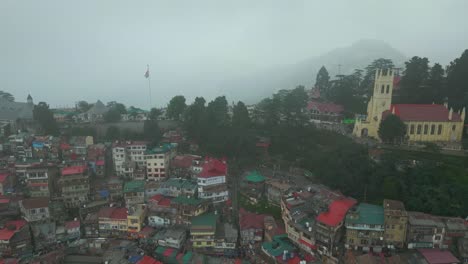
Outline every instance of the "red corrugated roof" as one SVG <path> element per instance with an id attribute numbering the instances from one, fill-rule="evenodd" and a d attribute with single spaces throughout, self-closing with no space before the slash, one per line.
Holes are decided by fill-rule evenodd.
<path id="1" fill-rule="evenodd" d="M 246 211 L 244 208 L 240 208 L 239 213 L 240 217 L 239 218 L 240 226 L 241 230 L 250 229 L 263 229 L 264 227 L 264 223 L 265 215 L 261 214 L 257 214 Z"/>
<path id="2" fill-rule="evenodd" d="M 68 144 L 66 143 L 61 143 L 60 145 L 60 149 L 63 150 L 68 150 L 72 147 Z"/>
<path id="3" fill-rule="evenodd" d="M 127 209 L 125 208 L 115 208 L 115 209 L 112 213 L 111 217 L 109 218 L 116 219 L 127 219 L 127 214 L 128 216 Z"/>
<path id="4" fill-rule="evenodd" d="M 86 171 L 86 167 L 84 166 L 69 166 L 71 167 L 66 167 L 62 169 L 62 176 L 77 174 L 81 174 L 85 172 Z"/>
<path id="5" fill-rule="evenodd" d="M 159 206 L 163 206 L 168 207 L 171 205 L 171 200 L 167 198 L 162 198 L 164 199 L 161 199 L 158 203 Z"/>
<path id="6" fill-rule="evenodd" d="M 172 248 L 168 248 L 164 251 L 163 256 L 165 257 L 169 257 L 174 251 L 174 249 Z"/>
<path id="7" fill-rule="evenodd" d="M 162 263 L 149 256 L 145 256 L 147 255 L 143 256 L 143 258 L 138 261 L 137 264 L 158 264 Z"/>
<path id="8" fill-rule="evenodd" d="M 153 196 L 150 198 L 150 201 L 158 201 L 158 202 L 164 198 L 164 196 L 160 194 L 157 194 Z"/>
<path id="9" fill-rule="evenodd" d="M 451 252 L 447 250 L 433 249 L 418 249 L 418 251 L 422 254 L 429 264 L 445 264 L 458 263 L 460 262 Z"/>
<path id="10" fill-rule="evenodd" d="M 105 161 L 103 160 L 97 160 L 96 163 L 97 166 L 104 166 L 105 165 Z"/>
<path id="11" fill-rule="evenodd" d="M 461 121 L 461 116 L 454 111 L 452 114 L 452 118 L 453 119 L 449 120 L 449 110 L 444 105 L 430 104 L 393 104 L 390 110 L 385 111 L 382 115 L 385 117 L 390 114 L 394 112 L 402 121 L 427 121 L 440 122 L 455 121 L 457 122 Z"/>
<path id="12" fill-rule="evenodd" d="M 0 229 L 0 240 L 10 240 L 16 232 L 20 230 L 23 226 L 25 226 L 27 222 L 24 220 L 16 220 L 14 221 L 10 221 L 6 222 L 3 229 Z M 15 229 L 13 230 L 8 229 L 8 226 L 15 226 Z"/>
<path id="13" fill-rule="evenodd" d="M 222 176 L 226 176 L 227 172 L 227 167 L 226 163 L 218 159 L 211 158 L 207 158 L 202 166 L 202 170 L 198 177 L 206 178 Z"/>
<path id="14" fill-rule="evenodd" d="M 65 222 L 65 228 L 67 229 L 71 229 L 75 228 L 80 227 L 80 221 L 67 221 L 69 222 Z"/>
<path id="15" fill-rule="evenodd" d="M 334 113 L 338 114 L 344 111 L 344 107 L 341 105 L 336 104 L 332 103 L 325 103 L 314 101 L 310 101 L 307 106 L 307 109 L 310 110 L 316 110 L 320 112 L 321 113 L 326 113 L 324 112 L 330 113 Z"/>
<path id="16" fill-rule="evenodd" d="M 352 199 L 341 199 L 343 200 L 338 200 L 334 201 L 330 204 L 328 212 L 323 212 L 318 215 L 316 219 L 318 221 L 326 225 L 334 227 L 338 226 L 340 222 L 342 222 L 347 212 L 350 208 L 356 204 L 356 200 Z"/>
<path id="17" fill-rule="evenodd" d="M 0 176 L 0 183 L 6 182 L 4 181 L 7 179 L 9 175 L 8 173 L 1 173 Z"/>

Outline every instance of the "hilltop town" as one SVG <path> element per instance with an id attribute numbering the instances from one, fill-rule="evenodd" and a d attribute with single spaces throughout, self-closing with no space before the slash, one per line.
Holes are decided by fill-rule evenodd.
<path id="1" fill-rule="evenodd" d="M 16 102 L 4 92 L 0 98 L 0 263 L 254 263 L 466 263 L 468 258 L 468 196 L 465 143 L 466 134 L 466 110 L 464 105 L 451 103 L 450 97 L 439 95 L 431 104 L 417 99 L 412 104 L 404 74 L 393 67 L 383 67 L 381 58 L 370 71 L 371 83 L 359 95 L 347 96 L 342 87 L 351 87 L 356 75 L 343 76 L 331 81 L 325 68 L 321 70 L 313 87 L 299 86 L 291 90 L 282 90 L 254 105 L 230 104 L 223 95 L 207 103 L 202 96 L 187 106 L 184 96 L 175 96 L 166 107 L 145 110 L 115 102 L 80 102 L 73 108 L 50 109 L 46 102 L 35 103 L 31 94 L 24 102 Z"/>

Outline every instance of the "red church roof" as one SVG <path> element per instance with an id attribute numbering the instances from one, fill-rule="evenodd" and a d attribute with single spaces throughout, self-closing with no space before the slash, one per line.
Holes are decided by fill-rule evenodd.
<path id="1" fill-rule="evenodd" d="M 352 199 L 341 199 L 343 200 L 338 200 L 334 201 L 330 204 L 328 212 L 323 212 L 318 215 L 316 219 L 318 221 L 326 225 L 334 227 L 338 226 L 340 222 L 342 222 L 345 217 L 347 212 L 350 208 L 356 204 L 356 200 Z"/>
<path id="2" fill-rule="evenodd" d="M 204 178 L 208 178 L 222 176 L 226 176 L 227 172 L 227 166 L 225 162 L 218 159 L 211 158 L 207 158 L 205 162 L 202 166 L 202 170 L 200 174 L 199 173 L 199 177 Z"/>
<path id="3" fill-rule="evenodd" d="M 433 249 L 426 248 L 424 249 L 418 249 L 419 253 L 422 254 L 429 264 L 445 264 L 458 263 L 460 262 L 451 252 L 447 250 Z"/>
<path id="4" fill-rule="evenodd" d="M 449 110 L 444 105 L 432 104 L 393 104 L 390 110 L 383 112 L 383 118 L 390 114 L 394 112 L 402 121 L 422 121 L 445 122 L 452 121 L 461 122 L 461 116 L 454 111 L 452 114 L 452 118 L 453 119 L 449 120 Z"/>

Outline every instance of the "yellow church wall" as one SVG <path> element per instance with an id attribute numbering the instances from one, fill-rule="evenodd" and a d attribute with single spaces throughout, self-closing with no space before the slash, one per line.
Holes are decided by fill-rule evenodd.
<path id="1" fill-rule="evenodd" d="M 463 129 L 463 122 L 435 122 L 427 121 L 429 122 L 417 121 L 407 121 L 403 123 L 405 123 L 407 127 L 407 136 L 410 141 L 418 141 L 429 142 L 444 141 L 448 142 L 453 141 L 461 141 L 462 137 Z M 442 128 L 439 135 L 439 125 Z M 418 133 L 418 126 L 420 126 L 420 133 Z M 434 125 L 434 133 L 432 133 L 432 128 Z"/>

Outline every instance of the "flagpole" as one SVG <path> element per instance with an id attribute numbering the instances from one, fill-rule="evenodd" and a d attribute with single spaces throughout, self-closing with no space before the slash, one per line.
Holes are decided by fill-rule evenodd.
<path id="1" fill-rule="evenodd" d="M 151 78 L 151 74 L 148 75 L 148 81 L 149 97 L 149 107 L 150 111 L 152 107 L 151 92 L 151 84 L 150 80 Z M 149 65 L 147 65 L 147 72 L 149 73 Z"/>

